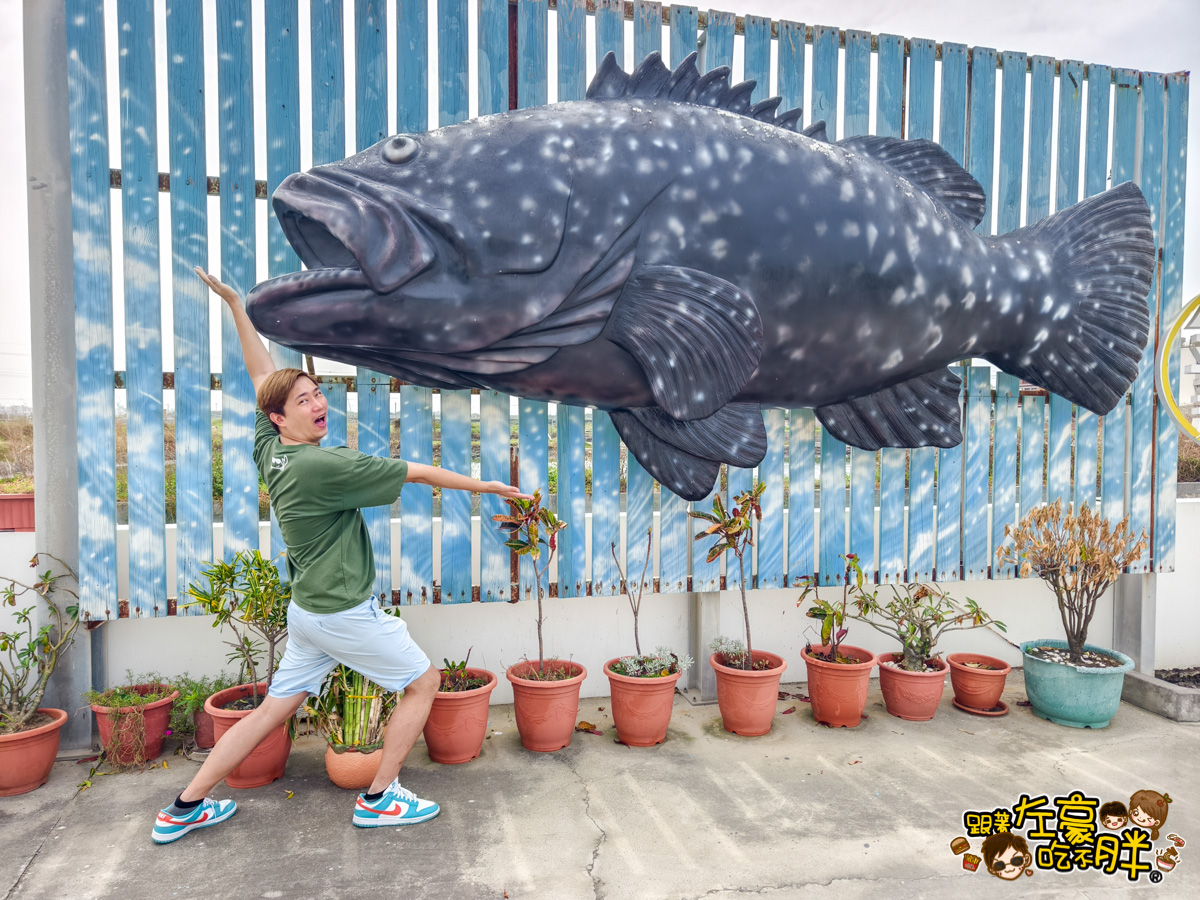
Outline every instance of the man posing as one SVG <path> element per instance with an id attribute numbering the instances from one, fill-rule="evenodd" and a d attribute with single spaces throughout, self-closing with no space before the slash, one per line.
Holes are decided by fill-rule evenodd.
<path id="1" fill-rule="evenodd" d="M 157 818 L 151 836 L 156 843 L 170 843 L 191 831 L 223 822 L 236 812 L 235 802 L 207 799 L 208 793 L 272 731 L 291 718 L 310 694 L 318 694 L 325 676 L 339 663 L 352 667 L 389 691 L 404 691 L 386 727 L 378 772 L 368 790 L 356 799 L 352 822 L 361 827 L 415 824 L 432 818 L 440 812 L 437 803 L 421 799 L 400 785 L 397 774 L 427 720 L 441 678 L 421 649 L 413 642 L 402 619 L 383 613 L 369 590 L 376 576 L 371 546 L 361 508 L 392 504 L 406 481 L 445 488 L 496 494 L 506 498 L 527 496 L 504 482 L 483 482 L 442 468 L 367 455 L 344 447 L 323 448 L 318 445 L 326 433 L 327 405 L 318 385 L 299 369 L 276 369 L 234 290 L 197 267 L 197 274 L 231 309 L 258 404 L 254 450 L 255 463 L 267 486 L 284 541 L 293 598 L 288 610 L 288 643 L 268 694 L 260 706 L 223 736 L 189 785 Z"/>

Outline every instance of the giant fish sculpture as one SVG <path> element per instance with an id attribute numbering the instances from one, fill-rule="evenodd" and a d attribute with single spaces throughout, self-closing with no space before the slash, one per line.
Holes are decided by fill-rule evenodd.
<path id="1" fill-rule="evenodd" d="M 779 97 L 751 106 L 752 81 L 731 86 L 727 67 L 699 74 L 692 55 L 672 72 L 653 53 L 629 76 L 609 54 L 582 100 L 483 117 L 426 133 L 394 136 L 348 159 L 288 177 L 272 196 L 279 223 L 308 270 L 273 278 L 251 291 L 247 310 L 260 333 L 304 352 L 382 370 L 415 384 L 443 388 L 479 388 L 606 410 L 631 452 L 660 483 L 687 500 L 709 493 L 722 463 L 753 467 L 767 449 L 760 407 L 813 407 L 824 429 L 857 448 L 951 446 L 961 442 L 959 380 L 946 365 L 977 356 L 1099 414 L 1111 410 L 1135 378 L 1146 339 L 1153 245 L 1148 207 L 1135 184 L 1123 184 L 1013 233 L 989 238 L 973 231 L 986 209 L 981 186 L 935 142 L 874 137 L 827 142 L 822 123 L 798 133 L 799 110 L 776 115 Z"/>

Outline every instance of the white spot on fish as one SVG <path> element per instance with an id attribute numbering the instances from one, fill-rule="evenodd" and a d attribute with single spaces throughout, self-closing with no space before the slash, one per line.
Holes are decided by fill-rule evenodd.
<path id="1" fill-rule="evenodd" d="M 973 274 L 969 266 L 963 266 L 961 272 L 962 282 L 964 286 L 969 287 L 973 282 Z"/>
<path id="2" fill-rule="evenodd" d="M 855 195 L 855 190 L 853 182 L 848 179 L 841 184 L 840 198 L 843 202 L 847 202 L 853 199 Z"/>
<path id="3" fill-rule="evenodd" d="M 652 173 L 654 168 L 652 159 L 647 158 L 642 158 L 637 162 L 636 170 L 638 173 L 643 175 Z"/>
<path id="4" fill-rule="evenodd" d="M 1012 310 L 1013 298 L 1010 293 L 1006 293 L 1001 296 L 1000 311 L 1001 314 L 1006 314 Z"/>
<path id="5" fill-rule="evenodd" d="M 814 223 L 814 231 L 819 236 L 824 236 L 828 228 L 827 222 L 823 221 L 818 221 Z"/>
<path id="6" fill-rule="evenodd" d="M 720 260 L 726 256 L 728 249 L 728 240 L 721 238 L 712 243 L 710 250 L 714 258 Z"/>
<path id="7" fill-rule="evenodd" d="M 934 306 L 938 311 L 943 311 L 950 308 L 951 303 L 949 298 L 944 292 L 935 297 Z"/>
<path id="8" fill-rule="evenodd" d="M 968 310 L 972 309 L 976 301 L 976 296 L 974 292 L 968 292 L 964 297 L 962 302 L 964 309 Z"/>
<path id="9" fill-rule="evenodd" d="M 1054 303 L 1052 296 L 1046 295 L 1043 299 L 1040 312 L 1043 314 L 1049 313 L 1053 307 Z"/>
<path id="10" fill-rule="evenodd" d="M 527 196 L 522 198 L 520 206 L 523 211 L 533 211 L 536 207 L 536 203 L 532 197 Z"/>
<path id="11" fill-rule="evenodd" d="M 886 371 L 894 368 L 900 364 L 903 360 L 903 353 L 898 348 L 889 355 L 881 367 L 881 371 Z"/>
<path id="12" fill-rule="evenodd" d="M 866 235 L 868 252 L 871 252 L 878 236 L 878 228 L 872 223 L 868 223 L 866 227 Z"/>
<path id="13" fill-rule="evenodd" d="M 889 250 L 883 260 L 879 273 L 881 276 L 885 273 L 895 264 L 897 257 L 894 251 Z"/>
<path id="14" fill-rule="evenodd" d="M 908 297 L 908 290 L 902 286 L 900 286 L 895 289 L 891 298 L 891 304 L 899 304 L 904 302 Z"/>
<path id="15" fill-rule="evenodd" d="M 699 223 L 704 224 L 711 224 L 717 221 L 718 217 L 715 211 L 710 208 L 706 208 L 699 214 L 698 219 Z"/>
<path id="16" fill-rule="evenodd" d="M 844 224 L 842 231 L 843 237 L 848 238 L 858 237 L 860 234 L 860 226 L 855 222 L 846 221 Z"/>

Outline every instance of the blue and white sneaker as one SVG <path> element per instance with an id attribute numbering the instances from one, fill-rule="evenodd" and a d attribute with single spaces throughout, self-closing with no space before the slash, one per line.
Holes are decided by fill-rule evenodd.
<path id="1" fill-rule="evenodd" d="M 367 801 L 364 794 L 358 795 L 353 818 L 353 825 L 360 827 L 373 827 L 417 824 L 435 818 L 440 812 L 440 806 L 432 801 L 420 799 L 410 791 L 402 787 L 397 779 L 390 784 L 381 797 L 374 801 Z"/>
<path id="2" fill-rule="evenodd" d="M 161 810 L 156 819 L 152 834 L 153 841 L 160 844 L 170 843 L 183 837 L 191 831 L 216 825 L 232 817 L 237 811 L 237 804 L 231 800 L 217 801 L 205 798 L 197 807 L 183 814 L 172 813 L 173 805 Z"/>

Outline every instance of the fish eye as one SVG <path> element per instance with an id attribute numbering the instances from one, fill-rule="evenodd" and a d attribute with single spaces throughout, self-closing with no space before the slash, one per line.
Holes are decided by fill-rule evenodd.
<path id="1" fill-rule="evenodd" d="M 403 164 L 414 158 L 418 150 L 418 146 L 415 140 L 407 136 L 397 136 L 390 139 L 383 147 L 382 154 L 386 161 L 393 164 Z"/>

